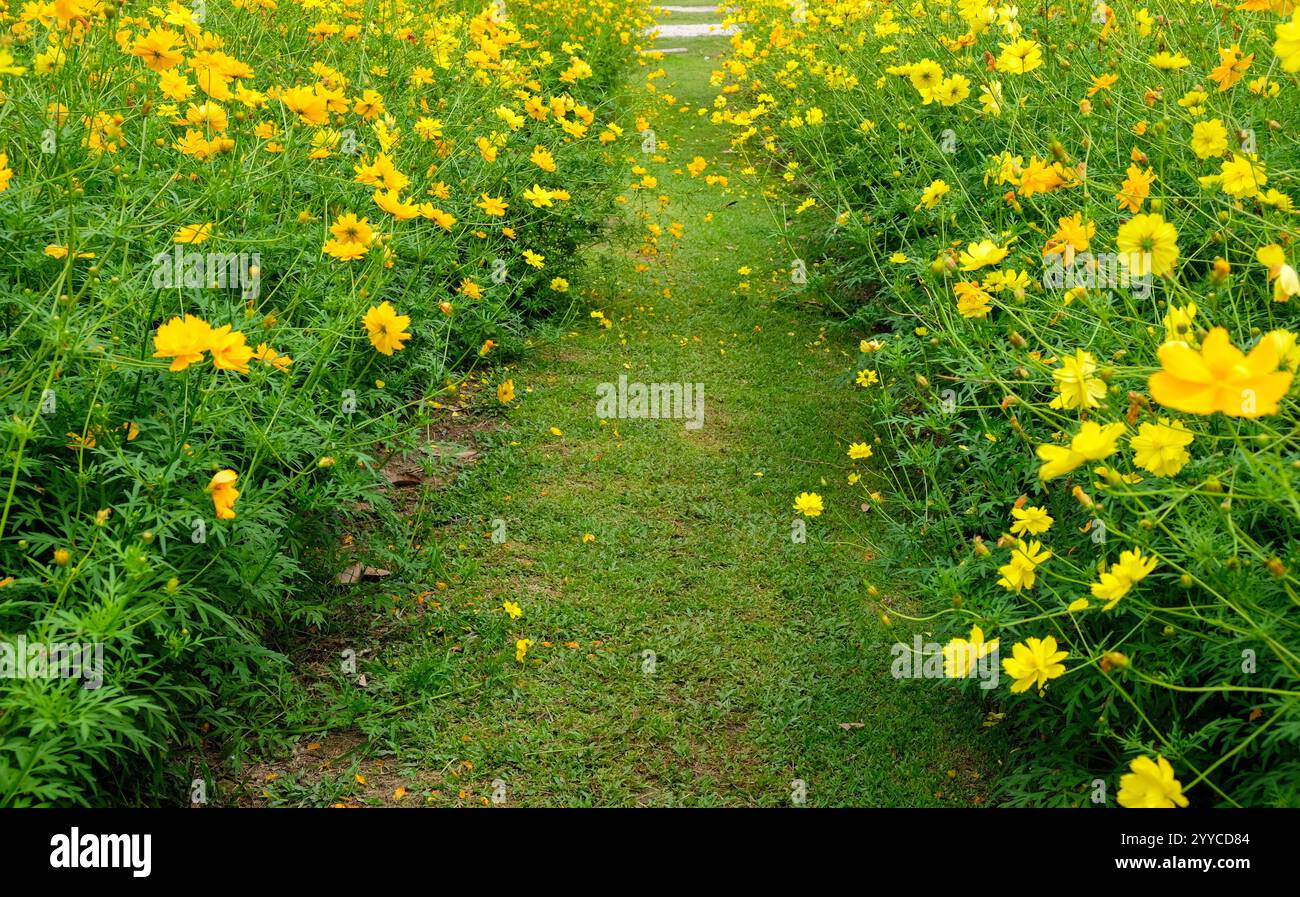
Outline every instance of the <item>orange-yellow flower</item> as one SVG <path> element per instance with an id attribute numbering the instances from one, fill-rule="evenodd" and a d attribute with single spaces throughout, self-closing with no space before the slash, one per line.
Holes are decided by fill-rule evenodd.
<path id="1" fill-rule="evenodd" d="M 175 372 L 185 370 L 188 366 L 201 360 L 211 344 L 213 332 L 211 326 L 200 318 L 188 314 L 183 317 L 175 317 L 159 327 L 154 336 L 155 353 L 152 357 L 173 359 L 168 370 Z"/>
<path id="2" fill-rule="evenodd" d="M 1219 411 L 1229 416 L 1253 418 L 1277 413 L 1279 403 L 1290 387 L 1293 377 L 1291 371 L 1279 370 L 1280 359 L 1277 341 L 1263 338 L 1247 355 L 1233 345 L 1226 329 L 1217 326 L 1206 337 L 1199 352 L 1182 341 L 1165 342 L 1157 352 L 1163 369 L 1150 377 L 1149 386 L 1152 397 L 1160 404 L 1183 412 L 1206 415 Z"/>
<path id="3" fill-rule="evenodd" d="M 376 307 L 372 306 L 364 316 L 363 323 L 367 330 L 371 343 L 380 353 L 391 356 L 395 351 L 404 348 L 403 343 L 412 336 L 407 330 L 411 321 L 409 316 L 399 315 L 390 303 L 386 301 Z"/>
<path id="4" fill-rule="evenodd" d="M 241 373 L 248 373 L 248 364 L 254 353 L 252 348 L 246 344 L 245 335 L 241 332 L 232 332 L 230 324 L 212 330 L 210 348 L 213 358 L 213 366 L 218 369 L 235 371 Z"/>
<path id="5" fill-rule="evenodd" d="M 239 475 L 234 470 L 224 469 L 215 474 L 209 483 L 208 490 L 213 499 L 216 515 L 220 519 L 234 519 L 236 515 L 233 505 L 241 493 L 234 487 Z"/>

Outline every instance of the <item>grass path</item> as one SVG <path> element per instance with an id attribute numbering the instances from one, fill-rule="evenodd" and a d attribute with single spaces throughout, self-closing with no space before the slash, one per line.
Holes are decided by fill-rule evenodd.
<path id="1" fill-rule="evenodd" d="M 369 693 L 334 697 L 360 711 L 388 705 L 361 727 L 366 744 L 329 764 L 325 780 L 280 779 L 267 793 L 284 802 L 487 803 L 495 786 L 507 805 L 788 805 L 800 779 L 809 805 L 966 805 L 984 801 L 998 746 L 973 701 L 940 684 L 891 679 L 889 647 L 901 634 L 880 625 L 864 584 L 870 559 L 851 533 L 865 533 L 870 517 L 848 504 L 846 443 L 870 433 L 830 391 L 842 388 L 856 339 L 828 332 L 817 312 L 774 301 L 789 263 L 768 236 L 764 206 L 728 161 L 726 132 L 695 111 L 713 101 L 707 77 L 725 40 L 695 37 L 685 53 L 665 57 L 660 90 L 677 96 L 681 109 L 655 117 L 669 162 L 648 164 L 671 203 L 653 219 L 685 226 L 680 242 L 664 234 L 661 255 L 641 259 L 611 243 L 594 261 L 596 304 L 614 326 L 583 318 L 508 371 L 520 393 L 493 432 L 480 436 L 482 457 L 430 503 L 429 522 L 442 527 L 435 563 L 448 586 L 426 610 L 389 631 L 370 632 Z M 639 382 L 700 382 L 705 388 L 705 426 L 693 432 L 674 420 L 598 420 L 595 388 L 622 375 Z M 808 489 L 828 496 L 828 514 L 809 522 L 806 544 L 791 542 L 792 497 Z M 726 192 L 684 171 L 696 154 L 733 182 Z M 504 600 L 519 602 L 525 615 L 513 622 L 499 609 Z M 535 640 L 524 663 L 514 661 L 517 638 Z M 485 538 L 503 520 L 506 542 Z M 645 230 L 629 211 L 627 226 Z"/>

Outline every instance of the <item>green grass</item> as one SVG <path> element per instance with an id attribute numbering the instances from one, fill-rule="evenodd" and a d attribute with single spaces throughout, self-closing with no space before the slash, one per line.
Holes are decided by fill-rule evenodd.
<path id="1" fill-rule="evenodd" d="M 482 803 L 501 779 L 509 805 L 790 805 L 793 779 L 806 782 L 808 805 L 963 805 L 983 801 L 1003 747 L 999 731 L 983 728 L 977 700 L 943 683 L 891 679 L 889 645 L 909 634 L 882 626 L 866 588 L 870 518 L 847 498 L 845 444 L 866 432 L 846 402 L 831 401 L 854 357 L 856 337 L 829 327 L 816 311 L 781 298 L 785 253 L 767 237 L 764 202 L 727 163 L 725 132 L 695 112 L 712 101 L 707 77 L 726 41 L 690 39 L 691 52 L 664 59 L 670 77 L 656 83 L 689 109 L 655 114 L 652 124 L 669 143 L 669 164 L 647 164 L 661 182 L 643 200 L 666 194 L 672 201 L 654 220 L 686 226 L 680 244 L 666 235 L 647 272 L 635 272 L 637 239 L 614 236 L 595 258 L 585 292 L 615 325 L 607 331 L 585 316 L 538 335 L 534 351 L 508 370 L 520 394 L 491 429 L 474 436 L 483 455 L 446 490 L 428 493 L 413 517 L 411 562 L 388 580 L 347 594 L 351 614 L 308 644 L 321 656 L 353 644 L 368 684 L 360 690 L 322 662 L 310 691 L 286 699 L 286 719 L 347 721 L 355 738 L 329 767 L 293 762 L 266 790 L 277 803 L 390 802 L 398 784 L 410 790 L 402 803 Z M 705 426 L 694 433 L 675 420 L 597 420 L 596 385 L 624 375 L 643 382 L 702 381 L 706 398 Z M 828 496 L 828 513 L 809 522 L 806 545 L 791 542 L 792 498 L 806 489 Z M 733 181 L 729 192 L 674 172 L 697 154 Z M 514 662 L 514 639 L 537 641 L 524 664 Z M 506 599 L 522 605 L 524 618 L 511 622 L 499 608 Z M 505 521 L 507 542 L 486 539 L 497 518 Z M 657 658 L 653 674 L 642 670 L 646 650 Z M 260 780 L 248 783 L 248 800 L 264 787 Z"/>

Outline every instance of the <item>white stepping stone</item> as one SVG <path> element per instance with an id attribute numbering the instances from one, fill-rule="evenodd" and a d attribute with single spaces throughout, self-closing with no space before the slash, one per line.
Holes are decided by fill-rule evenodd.
<path id="1" fill-rule="evenodd" d="M 727 36 L 737 33 L 738 29 L 734 26 L 724 26 L 718 23 L 706 24 L 657 25 L 647 30 L 646 34 L 655 33 L 661 38 L 684 38 L 706 36 Z"/>

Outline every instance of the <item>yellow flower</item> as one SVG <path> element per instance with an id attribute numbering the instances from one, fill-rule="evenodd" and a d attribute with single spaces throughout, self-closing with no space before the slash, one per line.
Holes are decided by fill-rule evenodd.
<path id="1" fill-rule="evenodd" d="M 179 244 L 188 244 L 195 245 L 203 243 L 210 237 L 213 227 L 213 223 L 204 223 L 202 224 L 192 224 L 183 226 L 176 231 L 173 237 L 173 242 Z"/>
<path id="2" fill-rule="evenodd" d="M 1125 430 L 1125 425 L 1121 423 L 1102 425 L 1094 421 L 1089 421 L 1082 424 L 1079 431 L 1072 439 L 1068 447 L 1046 444 L 1039 445 L 1036 450 L 1038 457 L 1044 462 L 1039 471 L 1040 478 L 1046 480 L 1061 476 L 1072 471 L 1085 462 L 1104 459 L 1116 451 L 1118 440 Z"/>
<path id="3" fill-rule="evenodd" d="M 1171 272 L 1179 254 L 1177 243 L 1178 231 L 1159 214 L 1138 214 L 1120 227 L 1117 236 L 1117 244 L 1121 254 L 1121 261 L 1134 275 L 1143 276 L 1149 273 L 1160 276 Z"/>
<path id="4" fill-rule="evenodd" d="M 1234 153 L 1232 160 L 1222 162 L 1219 184 L 1222 191 L 1227 194 L 1239 198 L 1252 197 L 1262 192 L 1262 188 L 1268 181 L 1264 165 L 1252 156 L 1248 158 Z"/>
<path id="5" fill-rule="evenodd" d="M 523 663 L 527 653 L 534 643 L 533 639 L 516 639 L 515 652 L 516 662 Z"/>
<path id="6" fill-rule="evenodd" d="M 938 87 L 943 75 L 942 68 L 938 62 L 930 59 L 924 59 L 908 67 L 906 73 L 912 85 L 922 96 L 928 104 L 932 98 L 933 91 Z"/>
<path id="7" fill-rule="evenodd" d="M 944 673 L 947 678 L 965 678 L 975 674 L 977 661 L 998 650 L 999 640 L 986 641 L 980 626 L 972 626 L 969 639 L 954 638 L 943 647 Z"/>
<path id="8" fill-rule="evenodd" d="M 213 332 L 211 326 L 200 318 L 188 314 L 183 317 L 175 317 L 159 327 L 154 336 L 155 352 L 153 358 L 173 358 L 169 370 L 175 372 L 185 370 L 188 366 L 201 360 L 211 344 Z"/>
<path id="9" fill-rule="evenodd" d="M 1140 211 L 1142 206 L 1150 192 L 1150 186 L 1156 179 L 1154 172 L 1149 168 L 1144 171 L 1135 164 L 1131 164 L 1126 171 L 1126 178 L 1122 183 L 1120 191 L 1115 194 L 1115 198 L 1122 209 L 1135 213 Z"/>
<path id="10" fill-rule="evenodd" d="M 409 340 L 411 336 L 407 330 L 411 320 L 409 316 L 399 315 L 390 303 L 386 301 L 376 307 L 372 305 L 363 318 L 363 323 L 368 332 L 369 338 L 376 350 L 383 354 L 391 356 L 394 352 L 404 348 L 404 341 Z"/>
<path id="11" fill-rule="evenodd" d="M 1162 51 L 1149 58 L 1149 62 L 1156 67 L 1165 70 L 1174 70 L 1183 68 L 1190 65 L 1190 59 L 1182 53 L 1172 53 L 1168 51 Z"/>
<path id="12" fill-rule="evenodd" d="M 955 74 L 945 78 L 933 92 L 933 97 L 944 106 L 953 106 L 969 97 L 971 90 L 971 82 L 966 76 Z"/>
<path id="13" fill-rule="evenodd" d="M 1149 388 L 1152 398 L 1165 407 L 1194 414 L 1209 415 L 1219 411 L 1229 416 L 1250 418 L 1277 413 L 1279 403 L 1290 387 L 1293 376 L 1290 371 L 1278 370 L 1280 359 L 1276 340 L 1262 339 L 1247 356 L 1232 344 L 1226 329 L 1217 326 L 1206 336 L 1200 352 L 1181 341 L 1165 342 L 1157 352 L 1163 369 L 1150 377 Z"/>
<path id="14" fill-rule="evenodd" d="M 1025 74 L 1039 67 L 1044 62 L 1039 44 L 1031 40 L 1022 38 L 1010 43 L 1004 43 L 1000 44 L 1002 51 L 996 62 L 997 70 L 1014 74 Z"/>
<path id="15" fill-rule="evenodd" d="M 293 360 L 289 355 L 278 352 L 265 342 L 261 342 L 252 353 L 252 357 L 283 372 L 287 372 Z"/>
<path id="16" fill-rule="evenodd" d="M 255 353 L 246 343 L 245 335 L 241 332 L 232 332 L 230 324 L 212 330 L 210 345 L 214 367 L 221 370 L 230 370 L 242 373 L 248 373 L 248 363 Z"/>
<path id="17" fill-rule="evenodd" d="M 801 513 L 806 517 L 813 517 L 820 516 L 824 509 L 822 497 L 816 493 L 812 493 L 804 492 L 799 494 L 796 498 L 793 506 L 795 510 Z"/>
<path id="18" fill-rule="evenodd" d="M 1053 371 L 1053 379 L 1059 395 L 1052 400 L 1049 407 L 1070 409 L 1079 408 L 1085 410 L 1100 407 L 1100 399 L 1108 392 L 1106 383 L 1093 375 L 1098 368 L 1095 359 L 1090 353 L 1078 348 L 1074 356 L 1067 356 L 1062 359 L 1061 367 Z"/>
<path id="19" fill-rule="evenodd" d="M 1000 117 L 1002 111 L 1003 97 L 1001 84 L 998 80 L 988 84 L 982 85 L 979 101 L 981 105 L 981 114 L 996 117 Z"/>
<path id="20" fill-rule="evenodd" d="M 1111 565 L 1108 571 L 1100 573 L 1098 582 L 1091 584 L 1091 592 L 1094 597 L 1105 602 L 1103 610 L 1111 610 L 1131 590 L 1132 586 L 1141 580 L 1155 568 L 1157 561 L 1155 557 L 1143 558 L 1140 549 L 1122 552 L 1119 561 Z"/>
<path id="21" fill-rule="evenodd" d="M 1192 131 L 1191 147 L 1196 156 L 1202 160 L 1221 155 L 1228 147 L 1226 128 L 1220 119 L 1216 118 L 1194 124 Z"/>
<path id="22" fill-rule="evenodd" d="M 333 239 L 327 241 L 323 247 L 325 253 L 341 260 L 350 261 L 365 255 L 374 238 L 374 233 L 366 218 L 358 218 L 354 213 L 345 213 L 337 218 L 330 228 Z"/>
<path id="23" fill-rule="evenodd" d="M 511 619 L 519 619 L 522 615 L 522 610 L 517 603 L 510 601 L 505 601 L 502 606 Z"/>
<path id="24" fill-rule="evenodd" d="M 992 309 L 990 304 L 992 300 L 991 295 L 977 283 L 969 281 L 959 281 L 954 286 L 954 290 L 957 300 L 957 311 L 961 316 L 969 319 L 984 318 Z"/>
<path id="25" fill-rule="evenodd" d="M 1220 62 L 1210 73 L 1209 78 L 1219 84 L 1219 92 L 1226 91 L 1241 80 L 1254 59 L 1254 54 L 1242 56 L 1239 44 L 1234 44 L 1229 48 L 1219 48 Z"/>
<path id="26" fill-rule="evenodd" d="M 503 404 L 507 404 L 515 399 L 515 388 L 512 379 L 507 379 L 498 385 L 497 392 L 498 401 Z"/>
<path id="27" fill-rule="evenodd" d="M 988 239 L 975 243 L 971 243 L 968 248 L 960 254 L 959 260 L 962 271 L 973 271 L 991 265 L 996 265 L 1006 257 L 1009 251 L 1007 247 L 1001 247 Z"/>
<path id="28" fill-rule="evenodd" d="M 1000 577 L 998 584 L 1009 591 L 1019 592 L 1023 589 L 1032 589 L 1036 581 L 1036 568 L 1052 557 L 1051 552 L 1043 549 L 1041 542 L 1036 540 L 1028 543 L 1018 539 L 1012 550 L 1011 558 L 1008 563 L 998 568 Z"/>
<path id="29" fill-rule="evenodd" d="M 1039 535 L 1047 531 L 1054 522 L 1054 518 L 1049 515 L 1044 507 L 1027 507 L 1025 508 L 1013 508 L 1012 515 L 1015 521 L 1011 527 L 1011 533 L 1015 535 Z"/>
<path id="30" fill-rule="evenodd" d="M 1291 72 L 1300 71 L 1300 6 L 1293 11 L 1291 22 L 1282 23 L 1275 26 L 1276 41 L 1273 45 L 1273 50 L 1281 61 L 1281 66 L 1284 71 Z"/>
<path id="31" fill-rule="evenodd" d="M 1048 681 L 1064 674 L 1065 668 L 1061 661 L 1068 657 L 1068 652 L 1059 650 L 1054 637 L 1048 636 L 1041 640 L 1033 637 L 1028 638 L 1025 643 L 1018 643 L 1013 646 L 1013 656 L 1002 660 L 1003 670 L 1015 680 L 1011 688 L 1012 693 L 1024 692 L 1036 683 L 1040 694 Z"/>
<path id="32" fill-rule="evenodd" d="M 1171 423 L 1165 418 L 1159 418 L 1157 424 L 1142 423 L 1136 436 L 1132 437 L 1130 444 L 1134 451 L 1134 462 L 1137 466 L 1158 476 L 1172 476 L 1178 473 L 1191 458 L 1186 448 L 1193 440 L 1193 435 L 1180 420 Z"/>
<path id="33" fill-rule="evenodd" d="M 482 193 L 479 201 L 474 204 L 488 215 L 496 217 L 503 216 L 508 209 L 508 205 L 500 198 L 491 197 L 486 193 Z"/>
<path id="34" fill-rule="evenodd" d="M 873 453 L 871 446 L 866 443 L 851 443 L 848 450 L 848 456 L 854 460 L 863 460 L 871 458 Z"/>
<path id="35" fill-rule="evenodd" d="M 1166 330 L 1166 340 L 1175 341 L 1186 341 L 1186 337 L 1192 332 L 1194 319 L 1197 313 L 1197 306 L 1195 302 L 1190 302 L 1184 307 L 1179 307 L 1171 304 L 1161 322 Z"/>
<path id="36" fill-rule="evenodd" d="M 154 71 L 164 71 L 177 65 L 184 60 L 184 48 L 179 35 L 165 29 L 154 28 L 148 34 L 138 37 L 131 47 L 130 54 L 141 58 L 147 67 Z"/>
<path id="37" fill-rule="evenodd" d="M 946 182 L 941 179 L 937 179 L 924 189 L 919 206 L 929 209 L 935 208 L 943 197 L 950 191 L 950 187 Z"/>
<path id="38" fill-rule="evenodd" d="M 1077 252 L 1084 252 L 1088 250 L 1090 242 L 1096 231 L 1096 225 L 1094 221 L 1084 219 L 1081 212 L 1075 212 L 1072 216 L 1059 218 L 1057 230 L 1044 249 L 1044 256 L 1059 253 L 1066 254 L 1066 246 Z"/>
<path id="39" fill-rule="evenodd" d="M 1189 802 L 1182 792 L 1182 785 L 1174 776 L 1172 765 L 1158 754 L 1154 760 L 1147 756 L 1135 758 L 1130 765 L 1131 772 L 1122 775 L 1117 799 L 1122 808 L 1164 808 L 1187 807 Z"/>
<path id="40" fill-rule="evenodd" d="M 534 148 L 530 157 L 530 161 L 539 168 L 549 173 L 553 173 L 558 169 L 553 155 L 544 147 L 539 145 Z"/>
<path id="41" fill-rule="evenodd" d="M 208 490 L 213 500 L 217 519 L 234 519 L 236 515 L 233 506 L 240 493 L 234 485 L 238 478 L 238 474 L 232 469 L 223 469 L 213 476 L 208 486 Z"/>
<path id="42" fill-rule="evenodd" d="M 522 195 L 524 199 L 528 200 L 534 207 L 538 208 L 551 207 L 553 204 L 553 194 L 546 189 L 535 183 L 530 188 L 525 190 Z"/>

